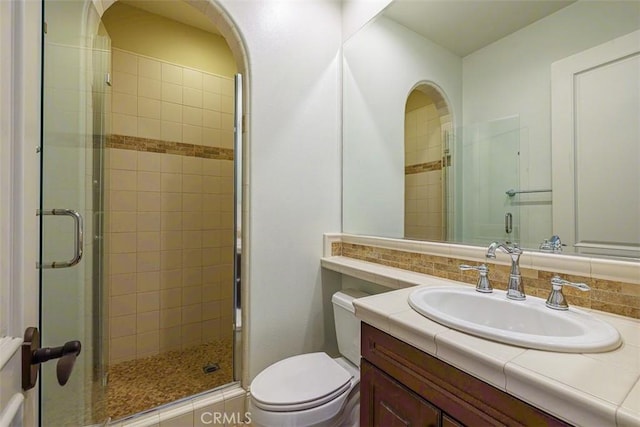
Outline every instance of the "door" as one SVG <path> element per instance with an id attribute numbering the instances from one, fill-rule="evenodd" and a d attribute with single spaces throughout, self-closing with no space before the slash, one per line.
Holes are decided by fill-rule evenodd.
<path id="1" fill-rule="evenodd" d="M 100 17 L 90 0 L 57 1 L 44 0 L 43 76 L 40 227 L 41 231 L 40 270 L 41 319 L 40 326 L 43 347 L 58 346 L 72 340 L 81 340 L 82 349 L 68 383 L 63 388 L 58 384 L 55 362 L 41 364 L 40 417 L 43 426 L 86 425 L 102 422 L 105 417 L 101 407 L 104 375 L 102 360 L 103 349 L 102 300 L 103 285 L 102 246 L 102 170 L 104 138 L 107 125 L 106 105 L 109 101 L 108 77 L 110 50 L 108 35 L 100 26 Z"/>
<path id="2" fill-rule="evenodd" d="M 639 257 L 640 253 L 640 185 L 640 126 L 638 122 L 640 115 L 640 30 L 552 64 L 552 142 L 553 232 L 561 237 L 563 242 L 581 253 Z"/>

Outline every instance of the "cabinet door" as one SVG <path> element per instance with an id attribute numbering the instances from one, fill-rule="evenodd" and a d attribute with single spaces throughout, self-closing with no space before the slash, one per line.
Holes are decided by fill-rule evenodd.
<path id="1" fill-rule="evenodd" d="M 412 426 L 439 426 L 440 420 L 440 411 L 393 379 L 364 360 L 362 360 L 361 369 L 361 426 L 380 426 L 389 427 Z"/>

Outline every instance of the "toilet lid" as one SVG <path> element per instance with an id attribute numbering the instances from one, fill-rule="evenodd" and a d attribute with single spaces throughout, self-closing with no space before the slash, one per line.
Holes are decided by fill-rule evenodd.
<path id="1" fill-rule="evenodd" d="M 268 367 L 255 377 L 251 385 L 251 397 L 257 405 L 267 410 L 278 411 L 300 410 L 312 408 L 324 404 L 348 390 L 353 376 L 324 352 L 294 356 L 280 361 Z"/>

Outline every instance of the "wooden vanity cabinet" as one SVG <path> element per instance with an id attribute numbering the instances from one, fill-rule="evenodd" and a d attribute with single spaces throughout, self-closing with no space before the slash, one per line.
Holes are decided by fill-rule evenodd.
<path id="1" fill-rule="evenodd" d="M 360 423 L 361 427 L 378 426 L 386 427 L 403 426 L 444 426 L 448 427 L 471 426 L 567 426 L 570 425 L 470 375 L 367 324 L 362 323 L 361 346 Z"/>

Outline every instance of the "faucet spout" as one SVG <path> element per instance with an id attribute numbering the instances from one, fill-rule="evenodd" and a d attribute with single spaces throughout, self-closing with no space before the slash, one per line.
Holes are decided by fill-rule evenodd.
<path id="1" fill-rule="evenodd" d="M 495 253 L 498 248 L 510 255 L 511 259 L 511 268 L 508 286 L 507 289 L 507 298 L 515 300 L 524 300 L 526 297 L 522 283 L 521 274 L 519 268 L 519 258 L 523 252 L 521 248 L 516 244 L 503 243 L 495 241 L 490 244 L 485 257 L 492 259 L 496 257 Z"/>

